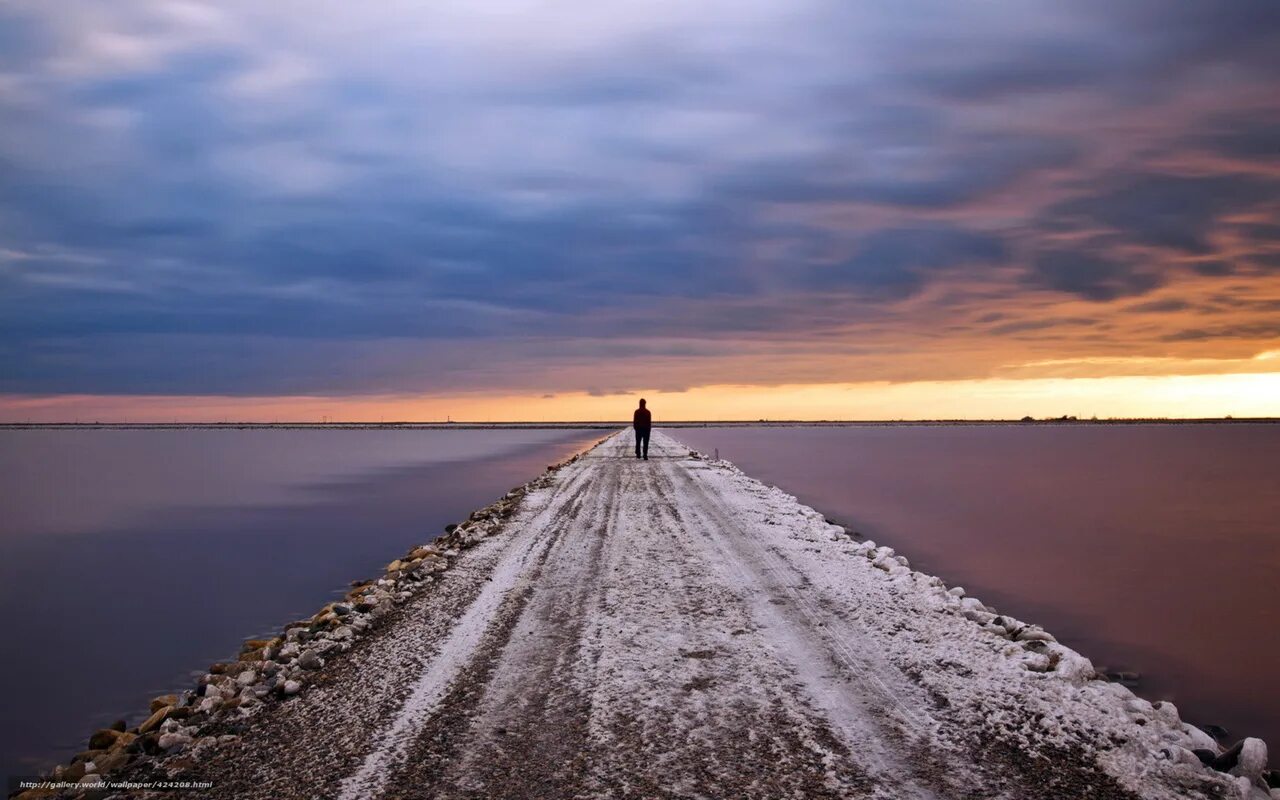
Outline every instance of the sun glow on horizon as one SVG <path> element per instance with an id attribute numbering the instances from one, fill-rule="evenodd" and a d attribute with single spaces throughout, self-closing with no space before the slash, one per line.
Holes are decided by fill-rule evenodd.
<path id="1" fill-rule="evenodd" d="M 445 422 L 597 422 L 626 420 L 638 397 L 646 396 L 659 424 L 664 421 L 1018 419 L 1022 417 L 1175 418 L 1280 417 L 1280 371 L 1225 374 L 1006 379 L 782 385 L 776 386 L 712 385 L 681 391 L 645 390 L 619 394 L 597 395 L 580 392 L 547 395 L 497 394 L 254 397 L 61 395 L 57 396 L 0 396 L 0 423 L 101 422 Z"/>

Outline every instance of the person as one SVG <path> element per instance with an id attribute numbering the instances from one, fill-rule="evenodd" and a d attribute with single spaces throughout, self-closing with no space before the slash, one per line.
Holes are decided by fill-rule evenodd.
<path id="1" fill-rule="evenodd" d="M 635 433 L 635 448 L 636 458 L 642 458 L 646 460 L 650 436 L 652 414 L 646 407 L 646 399 L 639 399 L 639 406 L 633 414 L 633 426 Z"/>

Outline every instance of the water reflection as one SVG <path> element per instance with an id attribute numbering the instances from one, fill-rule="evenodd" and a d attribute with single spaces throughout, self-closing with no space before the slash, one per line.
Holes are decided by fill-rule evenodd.
<path id="1" fill-rule="evenodd" d="M 5 431 L 0 476 L 6 513 L 0 538 L 0 602 L 6 610 L 7 659 L 0 659 L 0 684 L 9 688 L 0 716 L 1 769 L 7 774 L 43 767 L 80 749 L 92 727 L 141 710 L 150 696 L 189 684 L 188 672 L 235 654 L 241 640 L 313 611 L 354 579 L 371 575 L 411 545 L 433 539 L 444 527 L 603 435 L 598 431 Z"/>

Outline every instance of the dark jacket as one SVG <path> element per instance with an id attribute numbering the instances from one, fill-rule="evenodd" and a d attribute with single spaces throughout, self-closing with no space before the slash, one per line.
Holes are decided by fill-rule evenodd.
<path id="1" fill-rule="evenodd" d="M 646 408 L 635 410 L 633 417 L 633 427 L 637 430 L 649 430 L 651 426 L 651 412 Z"/>

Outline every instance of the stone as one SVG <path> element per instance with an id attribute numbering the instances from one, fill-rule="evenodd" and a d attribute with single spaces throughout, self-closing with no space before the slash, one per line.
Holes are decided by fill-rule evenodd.
<path id="1" fill-rule="evenodd" d="M 1161 700 L 1153 703 L 1153 708 L 1157 717 L 1168 724 L 1175 727 L 1179 726 L 1181 721 L 1178 710 L 1174 704 L 1168 701 Z"/>
<path id="2" fill-rule="evenodd" d="M 146 734 L 158 728 L 174 709 L 174 706 L 165 706 L 157 710 L 142 723 L 137 729 L 140 734 Z"/>
<path id="3" fill-rule="evenodd" d="M 171 732 L 160 735 L 157 743 L 159 748 L 165 752 L 179 746 L 190 744 L 192 741 L 192 737 L 184 733 L 176 732 Z"/>
<path id="4" fill-rule="evenodd" d="M 102 774 L 106 774 L 114 772 L 127 765 L 132 759 L 132 754 L 122 750 L 101 756 L 95 760 L 96 771 Z"/>
<path id="5" fill-rule="evenodd" d="M 120 732 L 115 741 L 108 750 L 115 752 L 123 751 L 129 748 L 138 737 L 138 735 L 130 732 Z"/>
<path id="6" fill-rule="evenodd" d="M 202 713 L 212 713 L 217 711 L 222 705 L 222 700 L 220 696 L 216 697 L 206 696 L 201 701 L 198 706 L 198 710 Z"/>
<path id="7" fill-rule="evenodd" d="M 168 694 L 153 698 L 150 702 L 149 711 L 153 713 L 166 706 L 175 706 L 179 705 L 179 699 L 177 695 L 173 694 Z"/>
<path id="8" fill-rule="evenodd" d="M 293 680 L 286 680 L 283 685 L 283 694 L 286 696 L 292 696 L 297 694 L 302 690 L 302 685 L 299 681 Z"/>
<path id="9" fill-rule="evenodd" d="M 103 750 L 110 748 L 116 743 L 117 738 L 121 736 L 122 732 L 111 729 L 101 729 L 93 734 L 88 741 L 88 745 L 90 749 Z"/>
<path id="10" fill-rule="evenodd" d="M 311 670 L 318 670 L 324 666 L 324 661 L 315 651 L 310 649 L 303 652 L 300 656 L 298 660 L 299 665 L 304 669 Z"/>
<path id="11" fill-rule="evenodd" d="M 1264 772 L 1267 767 L 1268 754 L 1266 744 L 1260 739 L 1253 737 L 1249 737 L 1239 742 L 1236 762 L 1229 770 L 1231 775 L 1247 778 L 1252 783 L 1262 782 Z"/>
<path id="12" fill-rule="evenodd" d="M 1023 628 L 1017 633 L 1016 640 L 1021 641 L 1032 641 L 1055 642 L 1057 641 L 1053 635 L 1044 630 L 1034 626 L 1028 626 Z"/>
<path id="13" fill-rule="evenodd" d="M 1192 751 L 1203 765 L 1212 767 L 1217 757 L 1216 751 L 1212 749 L 1200 748 L 1194 748 Z"/>
<path id="14" fill-rule="evenodd" d="M 1191 725 L 1183 724 L 1182 729 L 1187 739 L 1191 742 L 1191 746 L 1193 750 L 1201 749 L 1210 751 L 1216 754 L 1217 744 L 1214 739 L 1201 729 Z"/>
<path id="15" fill-rule="evenodd" d="M 236 679 L 237 684 L 241 687 L 246 687 L 251 685 L 257 681 L 257 673 L 252 670 L 245 670 L 238 675 Z"/>
<path id="16" fill-rule="evenodd" d="M 1206 724 L 1200 726 L 1203 731 L 1207 733 L 1215 739 L 1219 741 L 1225 740 L 1230 734 L 1226 728 L 1215 724 Z"/>

